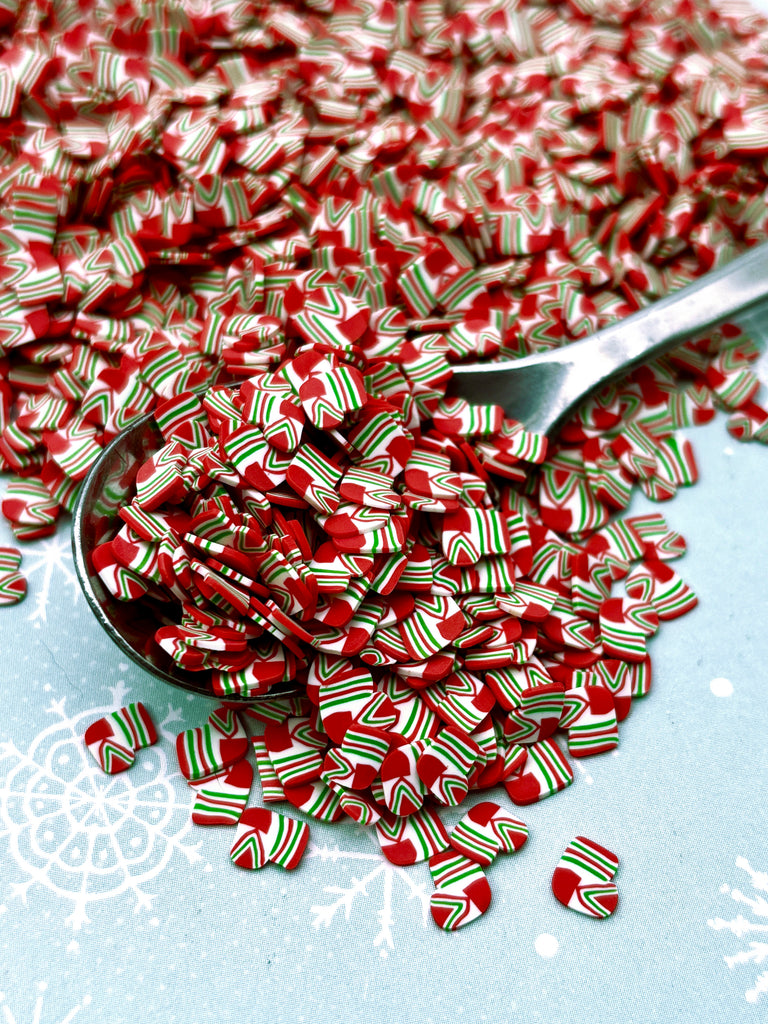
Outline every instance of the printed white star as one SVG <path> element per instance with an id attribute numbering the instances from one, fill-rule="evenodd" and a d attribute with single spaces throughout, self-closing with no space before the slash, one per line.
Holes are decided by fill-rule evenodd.
<path id="1" fill-rule="evenodd" d="M 73 907 L 65 922 L 76 929 L 89 921 L 86 907 L 95 902 L 110 899 L 127 892 L 135 898 L 136 911 L 151 908 L 154 895 L 146 891 L 146 882 L 160 874 L 174 854 L 181 853 L 190 864 L 200 860 L 199 845 L 184 842 L 191 825 L 189 802 L 179 802 L 173 780 L 179 773 L 169 773 L 165 752 L 159 744 L 141 751 L 132 770 L 113 776 L 103 774 L 81 741 L 87 725 L 122 705 L 127 691 L 120 684 L 111 690 L 111 703 L 68 717 L 62 700 L 52 702 L 47 711 L 55 720 L 35 738 L 26 753 L 11 743 L 0 744 L 0 768 L 6 768 L 6 776 L 0 779 L 0 836 L 7 836 L 10 857 L 25 880 L 10 883 L 11 894 L 25 901 L 32 886 L 42 885 Z M 178 710 L 171 709 L 159 729 L 180 718 Z"/>
<path id="2" fill-rule="evenodd" d="M 749 907 L 752 916 L 763 920 L 751 919 L 740 913 L 729 922 L 719 917 L 707 922 L 709 926 L 716 930 L 730 930 L 738 939 L 748 935 L 768 934 L 768 901 L 759 893 L 768 893 L 768 873 L 754 870 L 745 857 L 737 857 L 735 866 L 747 872 L 755 891 L 754 895 L 748 895 L 737 889 L 732 889 L 725 883 L 720 890 L 725 895 L 729 894 L 736 903 Z M 724 956 L 725 963 L 732 969 L 737 965 L 748 964 L 760 965 L 768 961 L 768 942 L 760 941 L 749 941 L 748 948 L 743 949 L 731 956 Z M 768 993 L 768 970 L 764 970 L 756 976 L 753 987 L 745 990 L 745 997 L 748 1002 L 755 1003 L 760 999 L 761 994 Z"/>
<path id="3" fill-rule="evenodd" d="M 411 874 L 412 869 L 405 869 L 392 864 L 380 853 L 366 853 L 358 851 L 342 851 L 337 847 L 319 846 L 311 841 L 305 857 L 319 859 L 323 862 L 359 862 L 370 869 L 360 878 L 352 877 L 348 886 L 327 885 L 322 890 L 335 898 L 325 905 L 314 905 L 310 908 L 313 915 L 313 927 L 318 928 L 322 925 L 328 928 L 338 913 L 343 912 L 345 920 L 349 921 L 355 900 L 369 897 L 369 889 L 376 880 L 381 880 L 381 902 L 377 914 L 379 930 L 373 940 L 383 957 L 387 957 L 387 949 L 394 949 L 393 932 L 394 919 L 392 909 L 393 890 L 396 882 L 401 883 L 406 890 L 409 900 L 415 900 L 421 905 L 422 923 L 426 927 L 430 903 L 430 891 L 426 882 L 418 882 Z"/>

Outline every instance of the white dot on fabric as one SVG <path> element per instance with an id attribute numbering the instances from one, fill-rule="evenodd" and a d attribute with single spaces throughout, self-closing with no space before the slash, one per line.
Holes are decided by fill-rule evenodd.
<path id="1" fill-rule="evenodd" d="M 730 697 L 733 693 L 733 685 L 729 679 L 722 677 L 717 677 L 710 682 L 710 689 L 714 696 L 723 698 Z"/>
<path id="2" fill-rule="evenodd" d="M 535 950 L 541 956 L 547 958 L 551 958 L 558 952 L 559 946 L 559 942 L 556 937 L 547 933 L 542 933 L 535 940 Z"/>

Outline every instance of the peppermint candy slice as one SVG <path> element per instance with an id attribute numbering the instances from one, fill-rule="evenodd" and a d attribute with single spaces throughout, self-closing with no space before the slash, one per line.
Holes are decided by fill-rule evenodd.
<path id="1" fill-rule="evenodd" d="M 240 760 L 230 768 L 214 776 L 190 783 L 197 793 L 192 812 L 192 821 L 198 825 L 236 825 L 247 805 L 253 779 L 253 767 L 247 760 Z"/>
<path id="2" fill-rule="evenodd" d="M 221 708 L 212 713 L 204 726 L 183 731 L 176 737 L 176 749 L 181 773 L 188 781 L 192 782 L 216 775 L 245 757 L 248 749 L 248 739 L 237 714 L 225 708 Z"/>
<path id="3" fill-rule="evenodd" d="M 520 772 L 505 781 L 505 789 L 514 803 L 521 806 L 537 802 L 566 788 L 572 783 L 574 778 L 573 771 L 555 741 L 550 738 L 530 745 L 527 749 L 528 755 Z"/>
<path id="4" fill-rule="evenodd" d="M 12 572 L 0 573 L 0 606 L 5 605 L 11 605 L 19 602 L 26 596 L 27 590 L 27 581 L 21 572 Z"/>
<path id="5" fill-rule="evenodd" d="M 389 861 L 399 866 L 405 866 L 427 860 L 435 854 L 449 849 L 450 845 L 447 832 L 436 811 L 428 806 L 404 817 L 398 816 L 388 812 L 383 814 L 375 827 L 382 852 Z"/>
<path id="6" fill-rule="evenodd" d="M 529 830 L 523 822 L 504 811 L 499 804 L 492 801 L 484 801 L 473 806 L 453 829 L 449 837 L 451 845 L 455 850 L 482 866 L 491 865 L 498 853 L 513 853 L 522 848 L 528 838 Z"/>
<path id="7" fill-rule="evenodd" d="M 436 890 L 430 901 L 430 911 L 436 924 L 447 931 L 455 931 L 481 916 L 490 906 L 492 896 L 490 886 L 480 865 L 464 855 L 453 850 L 448 850 L 432 856 L 429 861 L 430 871 Z"/>
<path id="8" fill-rule="evenodd" d="M 612 914 L 618 904 L 618 890 L 612 880 L 619 865 L 618 857 L 606 848 L 583 836 L 577 836 L 568 846 L 559 861 L 552 878 L 552 889 L 555 896 L 564 906 L 591 917 L 604 918 Z"/>
<path id="9" fill-rule="evenodd" d="M 230 851 L 230 858 L 236 866 L 249 870 L 258 870 L 271 861 L 288 870 L 294 870 L 300 862 L 309 839 L 309 828 L 306 824 L 266 808 L 248 808 L 241 815 L 235 840 Z"/>
<path id="10" fill-rule="evenodd" d="M 346 470 L 339 486 L 339 494 L 344 501 L 358 505 L 362 505 L 376 509 L 387 510 L 395 509 L 400 506 L 401 500 L 392 488 L 392 478 L 383 473 L 361 467 L 353 466 Z"/>

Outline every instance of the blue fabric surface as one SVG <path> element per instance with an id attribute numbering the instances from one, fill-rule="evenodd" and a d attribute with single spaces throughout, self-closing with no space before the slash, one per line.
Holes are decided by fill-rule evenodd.
<path id="1" fill-rule="evenodd" d="M 650 645 L 655 672 L 652 691 L 622 724 L 619 751 L 578 763 L 573 787 L 519 813 L 531 829 L 530 841 L 517 856 L 499 859 L 488 871 L 494 900 L 486 916 L 455 935 L 441 933 L 429 918 L 430 875 L 425 864 L 399 870 L 384 860 L 369 833 L 350 824 L 311 824 L 312 845 L 297 871 L 242 872 L 227 860 L 234 830 L 190 825 L 192 794 L 178 773 L 172 738 L 183 728 L 202 723 L 211 705 L 163 685 L 124 660 L 94 620 L 74 582 L 67 530 L 23 549 L 31 591 L 25 602 L 0 614 L 0 858 L 0 1018 L 8 1024 L 108 1021 L 228 1022 L 383 1021 L 392 1024 L 454 1020 L 568 1022 L 764 1021 L 768 1012 L 768 850 L 765 845 L 768 713 L 765 696 L 768 452 L 730 440 L 722 420 L 692 432 L 702 480 L 663 507 L 636 498 L 632 512 L 659 508 L 688 541 L 689 553 L 674 565 L 698 593 L 700 607 L 680 621 L 666 623 Z M 575 834 L 587 834 L 619 855 L 619 908 L 607 921 L 588 920 L 557 904 L 548 885 L 559 855 Z M 141 699 L 149 706 L 162 737 L 128 773 L 103 777 L 80 741 L 86 724 L 122 704 Z M 450 826 L 464 813 L 464 805 L 444 816 Z"/>

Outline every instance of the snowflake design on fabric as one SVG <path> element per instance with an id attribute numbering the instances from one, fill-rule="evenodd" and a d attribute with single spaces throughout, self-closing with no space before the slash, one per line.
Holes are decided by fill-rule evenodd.
<path id="1" fill-rule="evenodd" d="M 748 873 L 755 895 L 748 895 L 737 889 L 724 884 L 720 890 L 723 894 L 728 895 L 737 903 L 750 908 L 750 918 L 740 913 L 731 920 L 716 918 L 707 922 L 709 926 L 716 930 L 729 930 L 738 938 L 761 933 L 768 934 L 768 901 L 760 893 L 768 893 L 768 873 L 754 870 L 745 857 L 737 857 L 736 866 Z M 749 941 L 748 946 L 731 956 L 724 956 L 725 963 L 732 969 L 738 965 L 749 964 L 759 965 L 768 962 L 768 942 L 758 941 Z M 745 997 L 748 1002 L 757 1003 L 763 993 L 768 993 L 768 970 L 764 970 L 756 976 L 753 987 L 745 990 Z"/>
<path id="2" fill-rule="evenodd" d="M 41 981 L 35 985 L 37 993 L 32 1011 L 31 1024 L 70 1024 L 81 1010 L 90 1005 L 92 1000 L 90 995 L 85 995 L 80 1002 L 62 1017 L 58 1017 L 55 1022 L 49 1020 L 48 1016 L 44 1014 L 44 995 L 48 987 L 47 982 Z M 27 1017 L 17 1017 L 6 1002 L 4 994 L 0 991 L 0 1016 L 4 1024 L 26 1024 Z"/>
<path id="3" fill-rule="evenodd" d="M 27 619 L 38 628 L 47 621 L 47 613 L 51 600 L 51 588 L 55 578 L 60 577 L 70 592 L 72 604 L 76 603 L 80 595 L 80 591 L 77 578 L 72 568 L 72 556 L 68 532 L 61 532 L 34 545 L 25 545 L 22 549 L 22 571 L 30 583 L 35 582 L 33 607 Z"/>
<path id="4" fill-rule="evenodd" d="M 154 896 L 145 890 L 146 883 L 160 874 L 175 853 L 181 853 L 191 865 L 201 859 L 200 845 L 184 842 L 191 825 L 189 802 L 180 803 L 173 783 L 178 772 L 169 773 L 165 752 L 158 744 L 141 752 L 139 762 L 129 771 L 111 777 L 100 772 L 81 739 L 87 725 L 123 704 L 127 689 L 120 684 L 110 689 L 111 701 L 107 706 L 92 708 L 70 717 L 65 711 L 64 699 L 53 701 L 47 711 L 55 720 L 36 737 L 25 754 L 11 742 L 0 744 L 0 763 L 7 771 L 0 781 L 0 837 L 7 837 L 10 856 L 26 879 L 11 885 L 12 894 L 26 900 L 31 887 L 42 885 L 73 906 L 65 922 L 76 929 L 89 922 L 88 905 L 130 892 L 138 909 L 150 910 Z M 181 712 L 170 707 L 158 730 L 167 738 L 173 738 L 164 728 L 181 717 Z"/>
<path id="5" fill-rule="evenodd" d="M 381 882 L 381 901 L 376 916 L 380 928 L 373 941 L 375 946 L 380 947 L 381 956 L 386 958 L 388 949 L 394 949 L 393 931 L 394 921 L 392 903 L 395 884 L 400 883 L 404 886 L 409 900 L 415 900 L 421 905 L 422 923 L 426 928 L 429 911 L 431 890 L 426 881 L 418 882 L 412 875 L 413 869 L 405 869 L 392 864 L 380 853 L 367 853 L 354 850 L 340 850 L 338 846 L 331 848 L 310 842 L 305 858 L 318 858 L 323 862 L 337 862 L 359 863 L 369 870 L 359 878 L 353 876 L 348 886 L 330 885 L 324 886 L 323 891 L 336 899 L 322 905 L 313 905 L 310 909 L 313 916 L 312 924 L 316 929 L 323 925 L 328 928 L 339 913 L 343 913 L 345 920 L 349 922 L 353 906 L 358 899 L 363 900 L 369 898 L 369 891 L 376 882 Z"/>

